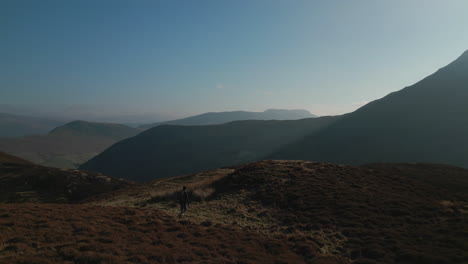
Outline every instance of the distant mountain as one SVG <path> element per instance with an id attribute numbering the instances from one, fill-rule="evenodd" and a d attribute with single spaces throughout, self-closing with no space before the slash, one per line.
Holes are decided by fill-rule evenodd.
<path id="1" fill-rule="evenodd" d="M 135 135 L 141 131 L 137 129 L 118 124 L 89 122 L 83 121 L 74 121 L 54 129 L 49 133 L 45 135 L 23 137 L 19 138 L 0 138 L 0 151 L 4 151 L 39 164 L 64 168 L 75 168 L 80 164 L 98 154 L 116 142 Z"/>
<path id="2" fill-rule="evenodd" d="M 123 180 L 117 179 L 99 174 L 90 172 L 86 172 L 75 170 L 66 170 L 53 168 L 37 165 L 6 153 L 0 152 L 0 203 L 29 203 L 33 202 L 38 203 L 75 203 L 92 196 L 127 187 L 133 183 Z"/>
<path id="3" fill-rule="evenodd" d="M 468 167 L 468 51 L 455 61 L 430 76 L 411 86 L 368 104 L 356 111 L 345 116 L 330 126 L 311 134 L 303 139 L 289 145 L 269 156 L 271 158 L 300 159 L 352 164 L 361 164 L 375 162 L 413 162 L 442 163 Z"/>
<path id="4" fill-rule="evenodd" d="M 170 125 L 184 125 L 188 126 L 193 125 L 210 125 L 227 123 L 229 122 L 243 120 L 295 120 L 300 119 L 318 117 L 305 110 L 292 110 L 274 109 L 270 109 L 263 112 L 231 111 L 233 112 L 211 112 L 176 120 L 162 122 L 150 124 L 142 125 L 138 128 L 145 129 L 165 124 Z"/>
<path id="5" fill-rule="evenodd" d="M 121 140 L 128 137 L 132 136 L 139 132 L 137 129 L 121 124 L 92 122 L 77 120 L 56 128 L 51 131 L 49 135 L 63 136 L 72 134 L 76 135 L 85 136 L 100 137 L 107 138 L 115 140 Z"/>
<path id="6" fill-rule="evenodd" d="M 65 123 L 63 121 L 41 118 L 26 116 L 16 115 L 5 113 L 0 113 L 0 137 L 17 137 L 47 133 L 54 128 Z"/>
<path id="7" fill-rule="evenodd" d="M 238 121 L 220 125 L 196 126 L 179 126 L 167 125 L 154 127 L 136 136 L 117 143 L 84 164 L 79 168 L 87 170 L 94 171 L 117 177 L 122 177 L 127 179 L 143 181 L 158 178 L 193 173 L 199 171 L 258 160 L 287 144 L 298 140 L 306 135 L 323 128 L 336 121 L 340 117 L 321 117 L 307 119 L 283 121 L 260 121 L 256 120 L 244 121 Z"/>

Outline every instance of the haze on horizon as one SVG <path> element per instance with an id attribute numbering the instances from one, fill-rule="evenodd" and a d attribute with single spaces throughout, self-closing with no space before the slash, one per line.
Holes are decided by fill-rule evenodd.
<path id="1" fill-rule="evenodd" d="M 206 112 L 239 110 L 260 111 L 271 108 L 304 109 L 318 115 L 334 115 L 352 111 L 366 103 L 413 84 L 454 60 L 468 48 L 468 1 L 458 0 L 373 1 L 369 0 L 343 1 L 206 1 L 61 1 L 5 0 L 0 3 L 0 30 L 1 34 L 0 59 L 0 112 L 127 122 L 145 122 L 172 119 Z"/>

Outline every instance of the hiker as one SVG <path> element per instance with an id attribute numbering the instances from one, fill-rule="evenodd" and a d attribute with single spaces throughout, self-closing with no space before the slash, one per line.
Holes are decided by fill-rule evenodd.
<path id="1" fill-rule="evenodd" d="M 179 218 L 182 218 L 187 210 L 187 208 L 189 203 L 189 199 L 188 194 L 186 190 L 187 189 L 186 186 L 183 186 L 182 191 L 180 194 L 179 198 L 180 206 L 181 212 L 180 210 Z"/>

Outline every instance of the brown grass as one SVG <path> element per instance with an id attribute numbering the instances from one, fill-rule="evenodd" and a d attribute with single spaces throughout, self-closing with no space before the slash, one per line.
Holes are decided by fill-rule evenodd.
<path id="1" fill-rule="evenodd" d="M 295 161 L 265 161 L 242 166 L 232 173 L 192 185 L 195 189 L 209 188 L 214 190 L 205 200 L 197 199 L 190 207 L 186 217 L 195 222 L 214 225 L 218 223 L 236 226 L 272 237 L 278 237 L 294 240 L 309 240 L 318 247 L 320 254 L 332 256 L 341 256 L 359 263 L 385 262 L 432 263 L 459 263 L 467 259 L 468 245 L 464 238 L 468 224 L 466 218 L 467 199 L 460 198 L 460 194 L 422 182 L 407 176 L 400 176 L 390 171 L 320 163 Z M 172 215 L 178 214 L 174 192 L 179 189 L 171 189 L 136 205 L 160 209 Z"/>
<path id="2" fill-rule="evenodd" d="M 468 218 L 468 196 L 467 187 L 460 183 L 454 192 L 453 186 L 434 184 L 444 180 L 444 170 L 438 170 L 441 175 L 431 174 L 430 181 L 425 182 L 422 175 L 431 169 L 403 166 L 399 165 L 398 170 L 380 165 L 378 169 L 299 161 L 263 161 L 229 169 L 213 170 L 192 175 L 163 179 L 103 194 L 88 200 L 89 205 L 68 206 L 56 205 L 14 205 L 0 209 L 0 233 L 8 232 L 8 240 L 0 240 L 0 260 L 25 261 L 48 261 L 44 256 L 51 255 L 54 261 L 86 263 L 116 263 L 129 262 L 152 263 L 303 263 L 415 263 L 468 263 Z M 193 201 L 183 221 L 177 221 L 178 208 L 175 195 L 183 185 L 189 186 Z M 465 182 L 460 177 L 464 173 L 447 171 L 459 183 Z M 56 239 L 60 239 L 63 250 L 55 249 Z M 177 251 L 181 247 L 189 251 Z"/>
<path id="3" fill-rule="evenodd" d="M 189 194 L 190 200 L 192 202 L 204 201 L 215 194 L 215 189 L 211 185 L 216 181 L 223 177 L 214 177 L 211 181 L 206 180 L 201 182 L 189 183 L 185 185 Z M 181 191 L 182 191 L 180 186 L 170 188 L 158 191 L 152 195 L 153 196 L 142 204 L 143 205 L 166 201 L 177 201 Z M 218 175 L 221 176 L 225 175 Z"/>
<path id="4" fill-rule="evenodd" d="M 144 210 L 120 207 L 104 207 L 81 205 L 16 204 L 0 205 L 0 234 L 0 263 L 233 263 L 306 263 L 305 259 L 297 251 L 298 246 L 315 256 L 316 249 L 312 245 L 271 238 L 231 226 L 219 225 L 201 225 L 186 221 L 178 221 L 173 217 L 151 209 Z M 321 263 L 322 260 L 311 258 L 309 262 Z"/>

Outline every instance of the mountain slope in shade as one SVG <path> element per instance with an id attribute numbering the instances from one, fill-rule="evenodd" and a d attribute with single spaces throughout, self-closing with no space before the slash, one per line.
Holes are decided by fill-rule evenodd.
<path id="1" fill-rule="evenodd" d="M 360 164 L 376 162 L 417 162 L 442 163 L 468 167 L 468 51 L 455 61 L 418 83 L 373 102 L 344 117 L 334 124 L 276 152 L 269 158 L 302 159 L 352 164 Z"/>
<path id="2" fill-rule="evenodd" d="M 57 120 L 52 120 L 50 119 L 33 117 L 16 115 L 4 113 L 0 113 L 0 137 L 16 137 L 27 136 L 32 135 L 43 134 L 47 133 L 54 128 L 65 123 L 65 122 Z"/>
<path id="3" fill-rule="evenodd" d="M 116 142 L 123 139 L 136 135 L 140 130 L 122 125 L 118 124 L 100 123 L 81 121 L 75 121 L 54 129 L 46 135 L 24 137 L 18 138 L 0 138 L 0 150 L 7 152 L 42 165 L 65 168 L 75 168 L 80 164 L 98 154 Z"/>
<path id="4" fill-rule="evenodd" d="M 68 170 L 52 168 L 34 164 L 30 162 L 25 161 L 20 158 L 4 153 L 0 153 L 0 203 L 75 203 L 89 197 L 118 189 L 129 187 L 132 183 L 127 181 L 113 178 L 96 173 L 73 170 Z"/>
<path id="5" fill-rule="evenodd" d="M 277 149 L 306 135 L 329 125 L 340 117 L 321 117 L 308 119 L 285 121 L 260 121 L 254 120 L 233 122 L 221 125 L 199 126 L 172 126 L 168 125 L 156 127 L 143 132 L 135 137 L 119 142 L 84 164 L 79 168 L 87 170 L 99 172 L 112 176 L 141 181 L 190 173 L 258 160 Z"/>
<path id="6" fill-rule="evenodd" d="M 146 129 L 165 124 L 170 125 L 211 125 L 227 123 L 232 121 L 249 120 L 295 120 L 300 119 L 318 117 L 305 110 L 296 110 L 274 109 L 269 109 L 263 112 L 234 111 L 230 112 L 211 112 L 176 120 L 169 121 L 150 124 L 142 125 L 138 128 Z"/>

